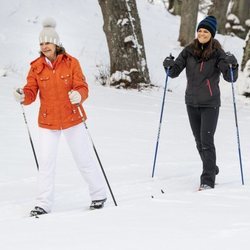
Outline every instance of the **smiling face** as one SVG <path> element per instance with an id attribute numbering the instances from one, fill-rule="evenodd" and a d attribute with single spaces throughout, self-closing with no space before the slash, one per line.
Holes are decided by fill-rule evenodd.
<path id="1" fill-rule="evenodd" d="M 56 46 L 55 44 L 46 42 L 47 43 L 40 43 L 40 48 L 43 55 L 46 56 L 52 63 L 56 58 Z"/>
<path id="2" fill-rule="evenodd" d="M 197 37 L 198 41 L 202 44 L 204 44 L 210 41 L 210 40 L 212 36 L 210 32 L 207 29 L 201 28 L 197 31 Z"/>

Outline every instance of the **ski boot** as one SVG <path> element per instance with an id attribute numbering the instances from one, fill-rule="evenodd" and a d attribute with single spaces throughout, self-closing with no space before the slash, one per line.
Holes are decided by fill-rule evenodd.
<path id="1" fill-rule="evenodd" d="M 43 208 L 36 206 L 35 207 L 32 211 L 31 209 L 30 216 L 30 217 L 34 217 L 38 218 L 39 215 L 47 214 L 47 213 Z"/>
<path id="2" fill-rule="evenodd" d="M 105 201 L 106 203 L 107 198 L 100 200 L 94 200 L 92 201 L 90 206 L 90 210 L 99 209 L 103 208 L 104 206 Z"/>

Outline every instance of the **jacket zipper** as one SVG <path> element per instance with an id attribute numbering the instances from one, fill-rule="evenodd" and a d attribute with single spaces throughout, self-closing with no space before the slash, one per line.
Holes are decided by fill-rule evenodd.
<path id="1" fill-rule="evenodd" d="M 54 82 L 56 83 L 57 82 L 55 78 L 56 78 L 55 75 L 56 71 L 54 67 L 52 70 Z M 60 118 L 60 126 L 62 130 L 62 120 L 61 109 L 59 113 L 61 114 L 59 114 Z M 58 91 L 57 84 L 55 84 L 56 88 L 56 91 L 57 99 L 59 99 L 58 95 Z"/>
<path id="2" fill-rule="evenodd" d="M 210 82 L 208 78 L 206 81 L 207 81 L 206 86 L 207 84 L 210 94 L 210 96 L 214 96 L 213 95 Z"/>

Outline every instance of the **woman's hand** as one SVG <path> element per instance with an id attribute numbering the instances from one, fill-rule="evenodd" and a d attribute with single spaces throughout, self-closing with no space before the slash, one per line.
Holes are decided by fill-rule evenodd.
<path id="1" fill-rule="evenodd" d="M 81 96 L 79 92 L 74 90 L 73 90 L 68 93 L 71 104 L 79 104 L 81 101 Z"/>

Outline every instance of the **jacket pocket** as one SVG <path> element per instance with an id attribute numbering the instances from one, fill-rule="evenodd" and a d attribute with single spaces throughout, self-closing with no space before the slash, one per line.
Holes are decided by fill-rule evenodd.
<path id="1" fill-rule="evenodd" d="M 213 94 L 211 86 L 209 79 L 207 79 L 206 82 L 206 84 L 208 88 L 210 95 L 211 96 L 213 96 Z"/>
<path id="2" fill-rule="evenodd" d="M 49 76 L 41 76 L 39 80 L 40 80 L 40 84 L 42 85 L 39 85 L 43 88 L 49 87 L 48 86 L 48 85 L 50 78 Z"/>
<path id="3" fill-rule="evenodd" d="M 80 115 L 77 108 L 77 105 L 67 104 L 64 105 L 64 109 L 63 114 L 64 112 L 63 118 L 63 122 L 66 123 L 70 123 L 78 120 L 81 119 Z"/>
<path id="4" fill-rule="evenodd" d="M 45 107 L 40 107 L 39 113 L 39 117 L 38 120 L 39 124 L 44 125 L 50 126 L 54 124 L 51 123 L 53 123 L 52 118 L 53 120 L 53 112 L 52 110 Z"/>
<path id="5" fill-rule="evenodd" d="M 71 79 L 71 75 L 69 74 L 62 74 L 64 75 L 60 75 L 60 79 L 62 80 L 65 85 L 66 86 L 70 86 L 72 81 Z"/>

